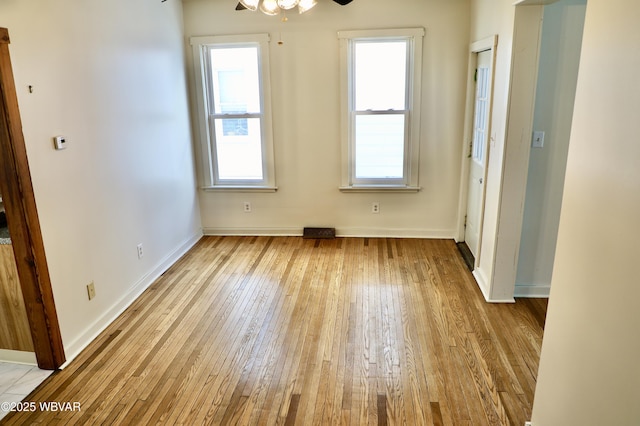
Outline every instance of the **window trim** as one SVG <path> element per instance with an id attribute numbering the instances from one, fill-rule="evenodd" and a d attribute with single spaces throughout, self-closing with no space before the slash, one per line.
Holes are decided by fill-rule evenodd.
<path id="1" fill-rule="evenodd" d="M 190 42 L 193 52 L 198 119 L 200 179 L 202 189 L 209 191 L 274 192 L 278 189 L 275 183 L 275 167 L 272 120 L 269 54 L 269 47 L 270 35 L 266 34 L 234 35 L 191 37 Z M 216 164 L 214 142 L 212 135 L 214 114 L 211 110 L 208 87 L 211 83 L 207 56 L 210 46 L 219 46 L 237 47 L 253 45 L 258 45 L 259 49 L 258 65 L 260 74 L 260 82 L 262 117 L 261 135 L 262 139 L 262 148 L 263 180 L 217 180 L 215 168 Z"/>
<path id="2" fill-rule="evenodd" d="M 418 183 L 420 136 L 422 62 L 423 38 L 426 32 L 424 28 L 414 28 L 370 30 L 338 31 L 338 37 L 340 44 L 341 104 L 341 129 L 342 163 L 341 183 L 340 190 L 344 192 L 386 192 L 390 191 L 407 192 L 416 192 L 420 190 Z M 397 179 L 389 180 L 381 179 L 363 183 L 354 182 L 355 167 L 353 123 L 355 119 L 355 94 L 353 70 L 353 46 L 355 41 L 363 40 L 409 40 L 407 91 L 408 122 L 406 126 L 404 176 L 400 184 Z"/>

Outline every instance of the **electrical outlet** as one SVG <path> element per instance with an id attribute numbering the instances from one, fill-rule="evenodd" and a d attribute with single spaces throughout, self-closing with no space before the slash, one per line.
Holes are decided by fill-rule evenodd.
<path id="1" fill-rule="evenodd" d="M 528 421 L 526 421 L 525 424 L 525 426 L 533 426 L 532 422 Z"/>
<path id="2" fill-rule="evenodd" d="M 87 287 L 88 299 L 91 300 L 95 297 L 95 286 L 93 281 L 87 285 Z"/>
<path id="3" fill-rule="evenodd" d="M 141 259 L 143 256 L 144 255 L 143 250 L 143 245 L 142 243 L 137 245 L 137 249 L 138 259 Z"/>
<path id="4" fill-rule="evenodd" d="M 373 214 L 377 214 L 380 213 L 380 206 L 379 202 L 373 202 L 371 206 L 371 211 Z"/>
<path id="5" fill-rule="evenodd" d="M 245 201 L 244 204 L 244 212 L 246 213 L 250 213 L 252 210 L 251 203 L 247 201 Z"/>

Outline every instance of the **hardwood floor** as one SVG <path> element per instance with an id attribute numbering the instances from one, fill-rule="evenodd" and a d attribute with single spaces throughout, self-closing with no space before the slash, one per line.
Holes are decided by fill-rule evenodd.
<path id="1" fill-rule="evenodd" d="M 27 401 L 80 402 L 81 411 L 16 413 L 6 417 L 7 424 L 186 424 L 253 424 L 504 425 L 523 425 L 530 415 L 546 310 L 546 300 L 523 299 L 509 305 L 486 304 L 452 240 L 338 238 L 334 240 L 305 240 L 293 237 L 206 237 L 164 275 L 63 371 L 57 372 L 28 397 Z"/>
<path id="2" fill-rule="evenodd" d="M 0 349 L 4 349 L 31 352 L 33 352 L 34 348 L 28 321 L 26 309 L 20 284 L 12 244 L 0 244 Z"/>

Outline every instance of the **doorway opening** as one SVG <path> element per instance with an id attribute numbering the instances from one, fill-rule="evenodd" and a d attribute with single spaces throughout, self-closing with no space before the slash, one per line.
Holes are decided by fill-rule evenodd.
<path id="1" fill-rule="evenodd" d="M 531 261 L 526 257 L 519 259 L 523 229 L 524 209 L 533 131 L 533 122 L 541 44 L 543 16 L 545 9 L 553 7 L 562 8 L 581 0 L 520 0 L 515 4 L 513 38 L 510 51 L 511 61 L 509 77 L 508 98 L 506 109 L 506 123 L 504 144 L 494 153 L 489 152 L 490 158 L 488 174 L 491 178 L 492 193 L 488 220 L 484 220 L 487 236 L 480 235 L 480 253 L 475 260 L 474 276 L 487 301 L 498 303 L 514 303 L 514 297 L 544 297 L 549 295 L 529 291 L 516 293 L 518 263 Z M 467 187 L 461 193 L 460 205 L 465 207 L 459 213 L 458 241 L 464 240 L 464 217 L 467 207 Z M 463 168 L 461 188 L 467 184 L 468 171 Z M 570 114 L 563 119 L 571 121 Z M 555 249 L 555 238 L 551 239 Z"/>
<path id="2" fill-rule="evenodd" d="M 38 366 L 42 369 L 53 370 L 61 366 L 65 360 L 64 352 L 40 227 L 28 162 L 9 51 L 9 34 L 7 29 L 0 27 L 0 192 L 5 210 L 14 256 L 20 291 L 24 302 L 29 330 Z"/>
<path id="3" fill-rule="evenodd" d="M 467 102 L 465 118 L 464 156 L 462 168 L 463 173 L 459 215 L 460 221 L 459 228 L 458 248 L 469 269 L 473 272 L 481 254 L 482 228 L 485 198 L 485 185 L 491 128 L 491 118 L 495 57 L 497 42 L 497 35 L 473 43 L 470 49 L 467 92 Z"/>
<path id="4" fill-rule="evenodd" d="M 542 25 L 533 121 L 533 137 L 531 141 L 527 173 L 523 215 L 514 297 L 549 297 L 562 199 L 578 73 L 587 0 L 560 0 L 552 4 L 545 5 L 542 14 Z"/>

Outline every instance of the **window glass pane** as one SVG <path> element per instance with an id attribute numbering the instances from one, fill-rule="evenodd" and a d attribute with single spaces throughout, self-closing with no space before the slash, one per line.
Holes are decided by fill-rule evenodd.
<path id="1" fill-rule="evenodd" d="M 359 111 L 369 110 L 386 110 L 390 109 L 401 110 L 406 109 L 407 41 L 378 41 L 376 42 L 356 42 L 354 46 L 355 52 L 354 64 L 355 70 L 355 109 Z"/>
<path id="2" fill-rule="evenodd" d="M 211 67 L 213 87 L 213 110 L 215 114 L 226 113 L 261 113 L 260 100 L 260 91 L 258 57 L 258 47 L 246 47 L 230 48 L 211 48 Z"/>
<path id="3" fill-rule="evenodd" d="M 223 134 L 225 136 L 248 136 L 248 123 L 247 119 L 241 118 L 243 119 L 226 119 L 222 120 Z"/>
<path id="4" fill-rule="evenodd" d="M 386 114 L 384 115 L 356 115 L 355 120 L 355 175 L 356 179 L 381 178 L 403 178 L 404 160 L 405 120 L 404 115 L 396 114 Z"/>
<path id="5" fill-rule="evenodd" d="M 473 159 L 481 164 L 484 160 L 484 145 L 486 138 L 488 123 L 488 106 L 489 68 L 479 68 L 477 71 L 475 111 L 474 124 L 473 147 Z"/>
<path id="6" fill-rule="evenodd" d="M 219 180 L 263 180 L 262 148 L 260 118 L 240 119 L 218 119 L 214 120 L 218 176 Z M 247 134 L 227 133 L 227 129 L 236 126 L 238 121 L 242 121 L 247 124 L 244 130 Z"/>

